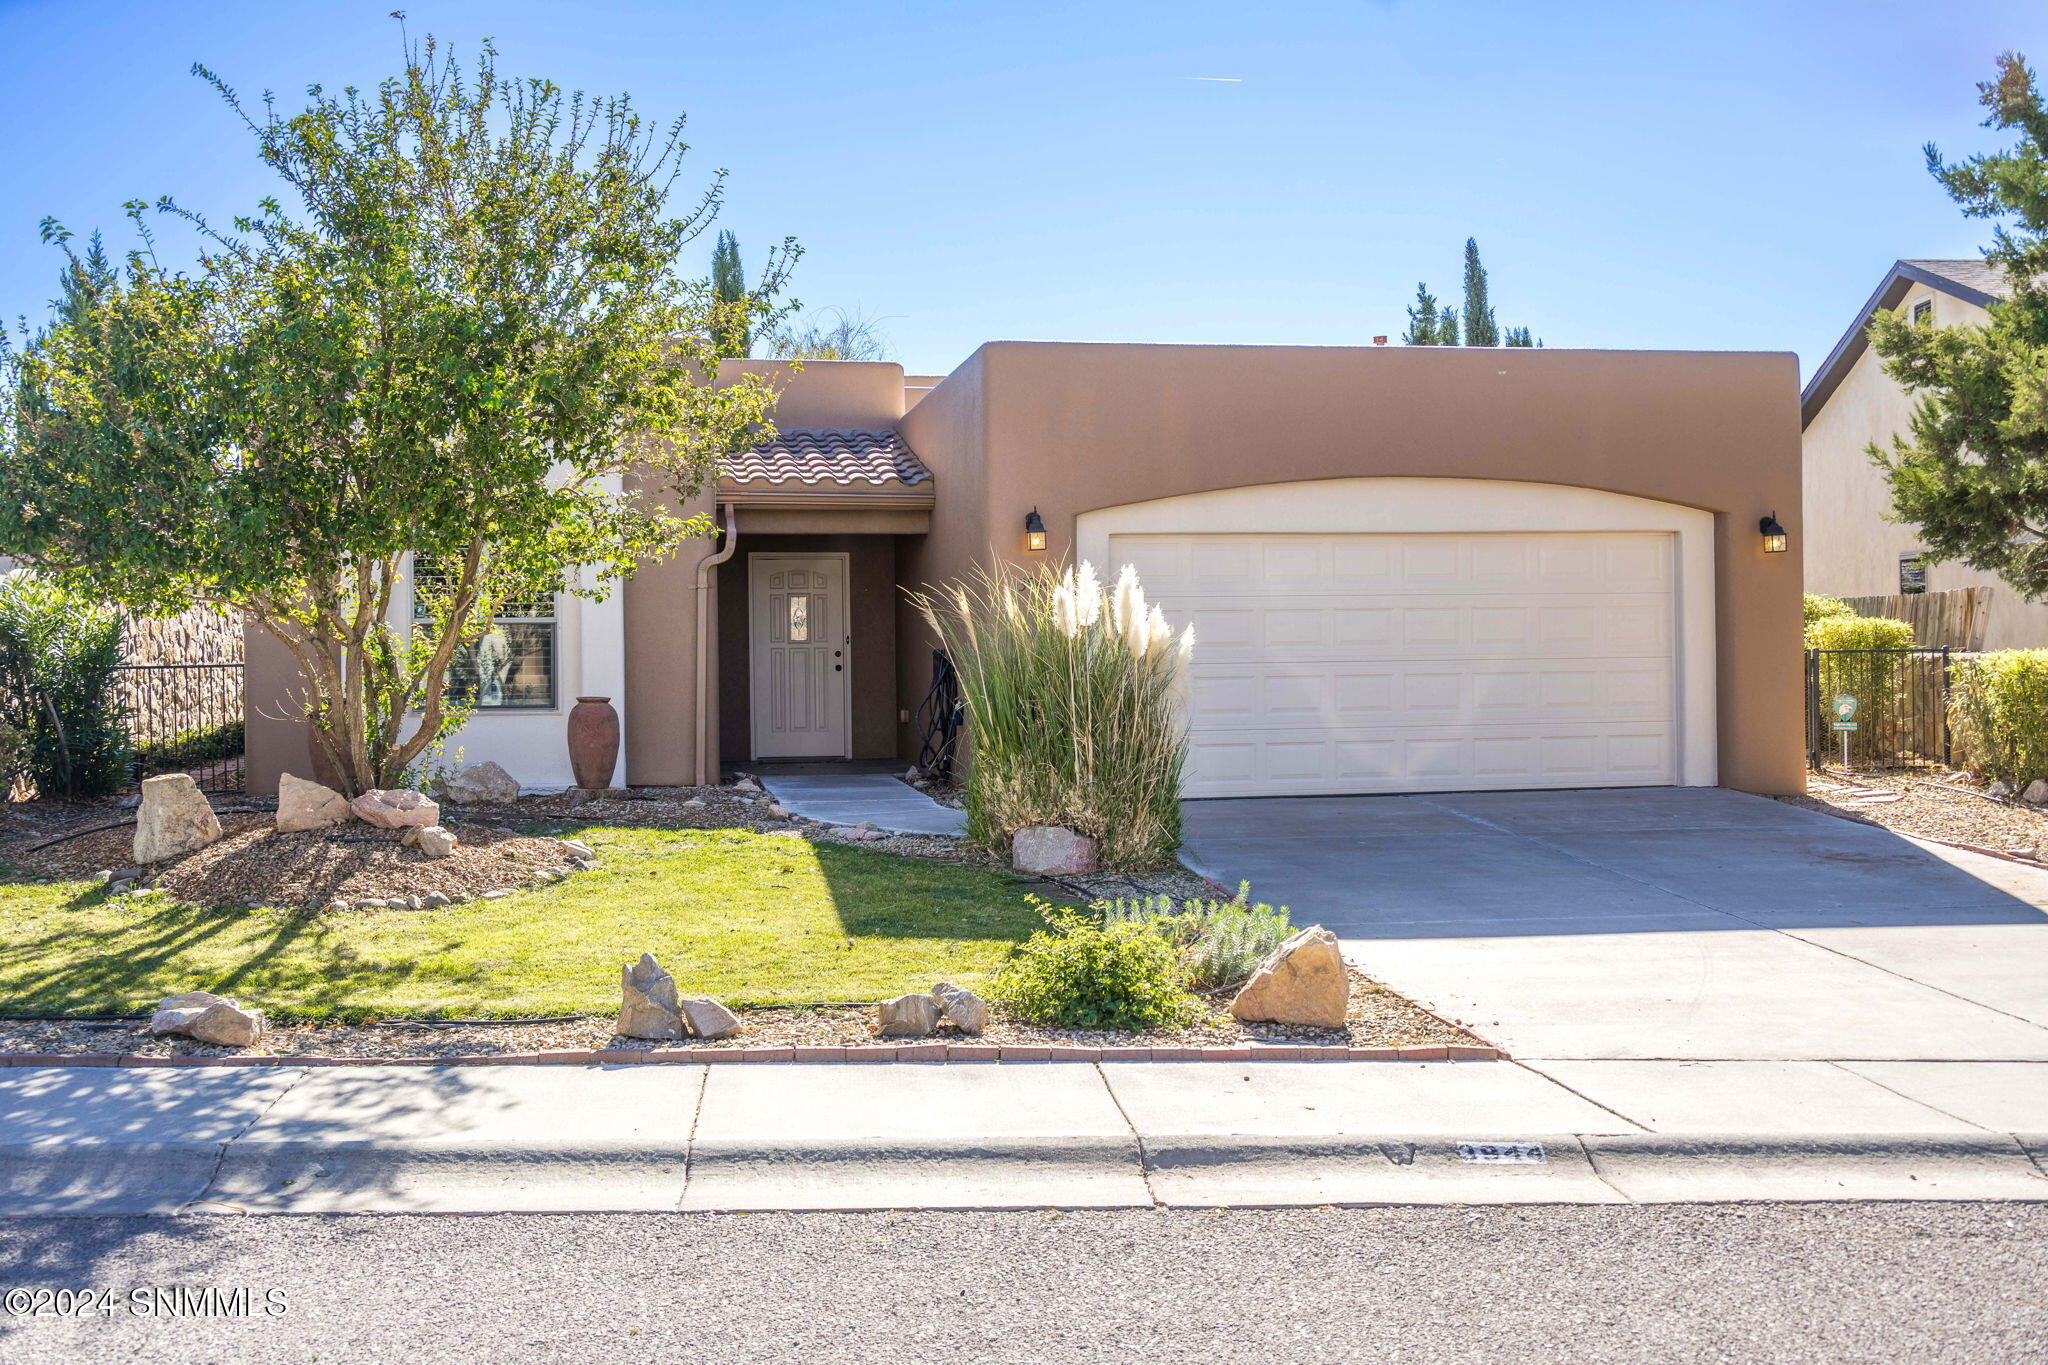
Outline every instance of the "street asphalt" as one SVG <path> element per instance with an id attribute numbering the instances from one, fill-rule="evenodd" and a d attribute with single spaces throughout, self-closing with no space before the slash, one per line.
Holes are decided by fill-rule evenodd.
<path id="1" fill-rule="evenodd" d="M 1119 1211 L 65 1219 L 0 1219 L 0 1287 L 114 1290 L 116 1309 L 71 1318 L 0 1316 L 0 1361 L 354 1362 L 854 1360 L 1065 1361 L 2023 1361 L 2048 1354 L 2048 1206 L 1921 1204 Z M 170 1289 L 251 1289 L 248 1317 L 175 1315 Z M 263 1313 L 274 1289 L 284 1312 Z"/>

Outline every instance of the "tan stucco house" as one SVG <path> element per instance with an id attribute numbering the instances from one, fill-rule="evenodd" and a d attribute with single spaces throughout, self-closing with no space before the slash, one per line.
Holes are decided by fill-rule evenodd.
<path id="1" fill-rule="evenodd" d="M 449 744 L 539 787 L 569 782 L 563 716 L 578 695 L 609 695 L 624 716 L 623 781 L 633 785 L 699 784 L 728 764 L 775 758 L 913 759 L 919 745 L 912 714 L 932 683 L 932 645 L 902 590 L 958 578 L 989 558 L 1136 564 L 1150 595 L 1199 636 L 1188 688 L 1191 797 L 1722 784 L 1762 792 L 1797 792 L 1803 780 L 1798 554 L 1765 552 L 1758 521 L 1774 511 L 1797 544 L 1802 531 L 1795 360 L 1791 355 L 1598 352 L 1553 349 L 1256 347 L 995 342 L 943 377 L 906 376 L 895 364 L 734 362 L 776 376 L 778 436 L 736 459 L 694 505 L 728 528 L 718 541 L 644 568 L 605 602 L 526 603 L 507 629 L 522 642 L 517 681 Z M 304 728 L 278 718 L 293 679 L 275 644 L 250 640 L 250 790 L 308 762 Z M 1027 549 L 1026 518 L 1036 511 L 1046 546 Z"/>
<path id="2" fill-rule="evenodd" d="M 1885 374 L 1866 340 L 1866 328 L 1878 310 L 1899 310 L 1919 326 L 1981 325 L 1989 321 L 1987 306 L 2006 291 L 2001 274 L 1980 260 L 1897 260 L 1853 319 L 1838 344 L 1811 377 L 1802 394 L 1805 509 L 1804 568 L 1808 591 L 1836 597 L 1896 596 L 1978 589 L 1982 612 L 1971 642 L 1987 649 L 2048 647 L 2048 603 L 2026 603 L 1995 575 L 1956 563 L 1929 560 L 1913 528 L 1890 520 L 1891 498 L 1885 477 L 1865 453 L 1873 443 L 1887 449 L 1895 435 L 1906 433 L 1916 400 Z"/>

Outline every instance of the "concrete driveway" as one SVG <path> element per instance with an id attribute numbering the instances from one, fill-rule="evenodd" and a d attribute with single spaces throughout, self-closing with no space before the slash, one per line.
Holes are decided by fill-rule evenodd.
<path id="1" fill-rule="evenodd" d="M 2048 1061 L 2048 873 L 1721 789 L 1639 789 L 1428 796 L 1194 801 L 1186 805 L 1189 861 L 1227 885 L 1249 878 L 1259 899 L 1289 904 L 1296 922 L 1328 924 L 1361 969 L 1523 1058 L 1826 1061 Z"/>

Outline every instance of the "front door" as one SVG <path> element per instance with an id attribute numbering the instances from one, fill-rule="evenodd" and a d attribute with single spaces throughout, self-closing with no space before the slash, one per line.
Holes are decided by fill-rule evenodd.
<path id="1" fill-rule="evenodd" d="M 755 758 L 849 758 L 848 617 L 846 605 L 846 556 L 757 554 L 750 557 L 751 704 L 753 751 Z"/>

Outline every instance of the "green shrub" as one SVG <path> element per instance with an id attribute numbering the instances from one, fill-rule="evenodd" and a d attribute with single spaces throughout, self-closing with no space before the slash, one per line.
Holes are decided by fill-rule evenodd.
<path id="1" fill-rule="evenodd" d="M 1950 719 L 1957 760 L 1964 767 L 2019 789 L 2048 774 L 2048 649 L 2002 651 L 1954 661 L 1950 692 Z"/>
<path id="2" fill-rule="evenodd" d="M 1049 906 L 1032 897 L 1049 925 L 1022 944 L 996 972 L 990 994 L 1020 1018 L 1049 1025 L 1096 1029 L 1137 1030 L 1174 1027 L 1198 1019 L 1202 1009 L 1188 992 L 1187 969 L 1178 948 L 1148 923 L 1101 923 L 1070 908 Z"/>
<path id="3" fill-rule="evenodd" d="M 184 730 L 164 739 L 139 743 L 135 750 L 135 760 L 140 769 L 148 773 L 170 772 L 241 755 L 245 750 L 245 723 L 241 719 L 215 725 Z"/>
<path id="4" fill-rule="evenodd" d="M 1090 906 L 1110 924 L 1131 923 L 1150 926 L 1180 948 L 1192 989 L 1204 991 L 1242 982 L 1292 931 L 1287 909 L 1249 901 L 1249 883 L 1241 882 L 1236 897 L 1227 901 L 1189 899 L 1176 907 L 1170 897 L 1098 901 Z"/>
<path id="5" fill-rule="evenodd" d="M 1803 601 L 1805 625 L 1810 627 L 1819 621 L 1832 618 L 1857 615 L 1853 609 L 1842 599 L 1813 594 L 1805 594 Z"/>
<path id="6" fill-rule="evenodd" d="M 1849 695 L 1858 699 L 1857 730 L 1848 733 L 1850 761 L 1860 764 L 1892 762 L 1902 748 L 1925 747 L 1912 741 L 1916 735 L 1931 738 L 1938 730 L 1938 718 L 1915 714 L 1915 708 L 1926 711 L 1925 699 L 1909 686 L 1905 651 L 1914 646 L 1914 631 L 1910 623 L 1886 618 L 1851 616 L 1824 617 L 1806 627 L 1807 648 L 1825 651 L 1816 658 L 1815 672 L 1823 718 L 1831 718 L 1830 704 L 1836 696 Z"/>
<path id="7" fill-rule="evenodd" d="M 115 673 L 122 661 L 121 622 L 114 611 L 76 596 L 54 583 L 23 571 L 0 582 L 0 717 L 24 738 L 26 774 L 43 796 L 88 800 L 117 790 L 129 777 L 132 753 L 125 712 L 114 694 Z"/>
<path id="8" fill-rule="evenodd" d="M 1910 623 L 1894 619 L 1842 615 L 1825 617 L 1809 622 L 1805 631 L 1806 646 L 1811 649 L 1834 650 L 1891 650 L 1912 648 L 1915 643 L 1914 629 Z"/>
<path id="9" fill-rule="evenodd" d="M 15 780 L 24 774 L 28 752 L 26 737 L 16 728 L 0 720 L 0 801 L 4 801 Z"/>
<path id="10" fill-rule="evenodd" d="M 1149 606 L 1130 567 L 1105 591 L 1090 565 L 1076 569 L 992 567 L 979 570 L 970 580 L 910 597 L 940 639 L 958 675 L 972 749 L 965 791 L 969 838 L 993 851 L 1006 854 L 1013 833 L 1027 826 L 1060 824 L 1097 840 L 1105 867 L 1127 869 L 1163 863 L 1178 849 L 1181 834 L 1180 795 L 1186 744 L 1177 702 L 1177 680 L 1194 643 L 1191 627 L 1176 640 L 1158 606 Z"/>

